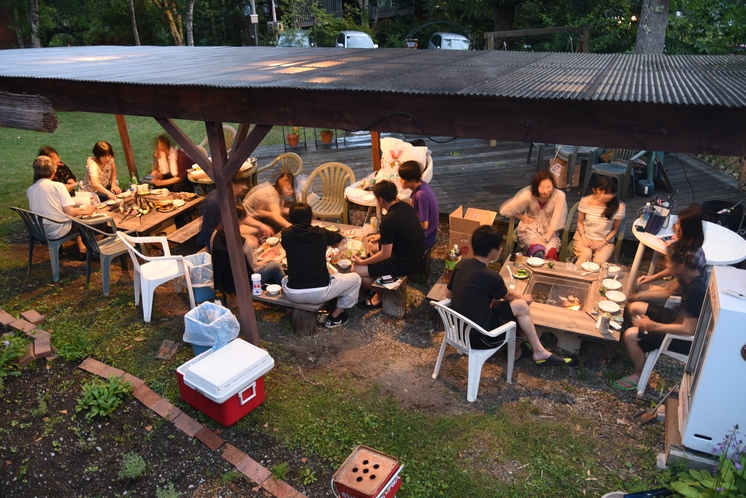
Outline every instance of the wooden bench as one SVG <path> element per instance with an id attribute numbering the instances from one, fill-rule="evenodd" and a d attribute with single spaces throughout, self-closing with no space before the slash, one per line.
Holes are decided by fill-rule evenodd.
<path id="1" fill-rule="evenodd" d="M 292 302 L 282 293 L 275 295 L 269 295 L 265 290 L 259 295 L 252 295 L 252 299 L 257 302 L 287 307 L 292 309 L 292 316 L 295 332 L 302 336 L 314 335 L 317 331 L 318 319 L 318 311 L 327 303 L 315 304 L 303 304 Z"/>
<path id="2" fill-rule="evenodd" d="M 404 317 L 406 310 L 406 298 L 407 284 L 408 276 L 397 277 L 401 283 L 396 289 L 391 290 L 374 282 L 371 286 L 381 299 L 382 309 L 382 313 L 386 316 L 399 319 Z"/>
<path id="3" fill-rule="evenodd" d="M 167 235 L 167 241 L 177 244 L 183 244 L 196 237 L 199 233 L 202 227 L 203 216 L 201 216 Z"/>

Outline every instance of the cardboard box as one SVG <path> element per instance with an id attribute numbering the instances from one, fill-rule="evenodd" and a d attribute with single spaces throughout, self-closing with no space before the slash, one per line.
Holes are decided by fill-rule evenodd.
<path id="1" fill-rule="evenodd" d="M 471 237 L 475 229 L 482 225 L 492 225 L 497 215 L 497 212 L 473 208 L 468 208 L 464 214 L 460 205 L 456 210 L 449 215 L 450 230 L 449 245 L 449 249 L 457 244 L 462 254 L 462 258 L 473 258 L 471 242 Z"/>
<path id="2" fill-rule="evenodd" d="M 562 189 L 567 188 L 567 184 L 568 180 L 567 175 L 568 169 L 567 162 L 559 158 L 554 158 L 550 164 L 550 171 L 554 178 L 557 188 Z M 571 187 L 579 187 L 580 165 L 576 164 L 573 171 Z"/>
<path id="3" fill-rule="evenodd" d="M 267 352 L 240 339 L 236 339 L 222 348 L 215 351 L 211 350 L 203 353 L 177 368 L 178 381 L 181 398 L 188 403 L 224 426 L 232 425 L 262 403 L 265 399 L 264 381 L 263 376 L 274 367 L 274 361 Z"/>

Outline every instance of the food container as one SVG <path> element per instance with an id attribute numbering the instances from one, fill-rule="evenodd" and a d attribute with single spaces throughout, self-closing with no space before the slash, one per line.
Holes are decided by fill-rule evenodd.
<path id="1" fill-rule="evenodd" d="M 359 445 L 353 451 L 342 466 L 335 473 L 332 480 L 332 488 L 336 496 L 344 498 L 393 498 L 402 484 L 400 473 L 403 467 L 396 457 L 390 456 L 363 445 Z"/>
<path id="2" fill-rule="evenodd" d="M 263 376 L 274 367 L 274 361 L 268 352 L 240 339 L 236 339 L 220 349 L 203 353 L 177 368 L 177 372 L 180 395 L 184 401 L 224 426 L 231 426 L 266 400 Z"/>

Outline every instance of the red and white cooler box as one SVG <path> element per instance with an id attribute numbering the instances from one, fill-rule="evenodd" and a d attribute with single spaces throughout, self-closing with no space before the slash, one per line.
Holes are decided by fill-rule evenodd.
<path id="1" fill-rule="evenodd" d="M 403 468 L 399 463 L 397 458 L 360 444 L 353 451 L 342 466 L 335 473 L 332 480 L 332 491 L 337 498 L 394 498 L 402 483 L 400 474 Z"/>
<path id="2" fill-rule="evenodd" d="M 231 426 L 265 401 L 264 375 L 274 367 L 274 361 L 268 352 L 241 339 L 236 339 L 216 351 L 210 350 L 199 355 L 177 368 L 177 373 L 181 399 L 224 426 Z"/>

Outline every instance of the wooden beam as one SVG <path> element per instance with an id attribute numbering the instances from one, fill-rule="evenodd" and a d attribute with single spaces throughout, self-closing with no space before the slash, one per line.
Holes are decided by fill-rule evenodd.
<path id="1" fill-rule="evenodd" d="M 249 135 L 237 148 L 232 151 L 231 156 L 224 167 L 225 173 L 229 178 L 233 176 L 250 156 L 261 142 L 271 130 L 273 126 L 265 125 L 256 125 Z"/>
<path id="2" fill-rule="evenodd" d="M 213 178 L 213 168 L 212 163 L 208 157 L 204 154 L 172 119 L 164 118 L 154 118 L 168 133 L 187 154 L 187 155 L 205 171 L 210 178 Z"/>
<path id="3" fill-rule="evenodd" d="M 209 145 L 212 152 L 213 179 L 216 186 L 220 209 L 236 291 L 239 307 L 241 331 L 251 344 L 259 346 L 259 334 L 254 310 L 245 257 L 242 249 L 242 245 L 235 205 L 235 198 L 230 184 L 232 175 L 228 175 L 224 168 L 227 158 L 225 139 L 223 131 L 222 122 L 205 122 Z"/>
<path id="4" fill-rule="evenodd" d="M 232 150 L 237 148 L 245 139 L 250 129 L 251 123 L 240 123 L 237 133 L 231 148 Z"/>
<path id="5" fill-rule="evenodd" d="M 136 178 L 140 178 L 137 169 L 133 152 L 126 122 L 124 115 L 116 114 L 115 117 L 126 161 L 130 179 L 134 173 Z M 122 184 L 129 183 L 129 181 Z"/>
<path id="6" fill-rule="evenodd" d="M 50 100 L 41 95 L 29 95 L 0 92 L 0 126 L 4 127 L 51 133 L 55 131 L 58 125 L 57 116 Z"/>
<path id="7" fill-rule="evenodd" d="M 378 171 L 380 168 L 380 155 L 381 151 L 380 140 L 380 133 L 376 131 L 371 131 L 371 147 L 372 159 L 373 171 Z"/>
<path id="8" fill-rule="evenodd" d="M 551 34 L 567 32 L 573 32 L 586 30 L 589 28 L 586 24 L 581 26 L 571 27 L 536 28 L 532 29 L 513 30 L 489 32 L 484 33 L 485 39 L 490 35 L 494 38 L 506 38 L 524 36 Z"/>

